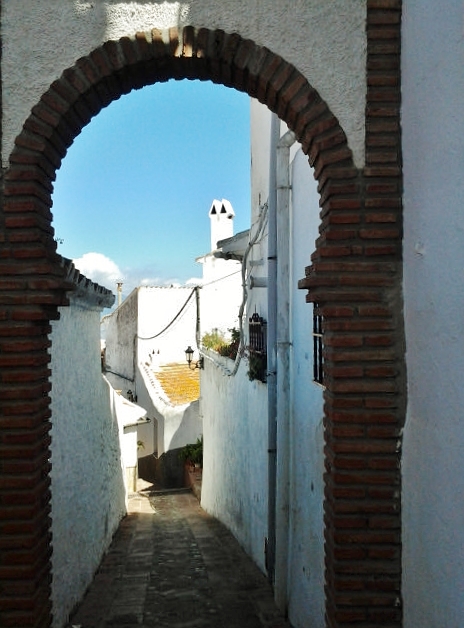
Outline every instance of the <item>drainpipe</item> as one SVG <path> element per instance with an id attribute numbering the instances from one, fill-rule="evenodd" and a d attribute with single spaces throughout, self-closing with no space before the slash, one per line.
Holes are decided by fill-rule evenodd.
<path id="1" fill-rule="evenodd" d="M 291 362 L 290 358 L 291 344 L 290 324 L 291 274 L 290 242 L 291 236 L 290 185 L 290 170 L 289 165 L 290 147 L 296 142 L 294 132 L 289 131 L 279 139 L 277 147 L 276 180 L 277 268 L 276 282 L 277 286 L 276 345 L 276 370 L 277 446 L 278 452 L 276 464 L 276 529 L 275 586 L 275 599 L 278 607 L 286 611 L 288 603 L 289 533 L 290 525 L 289 512 L 291 443 L 290 438 L 291 422 L 290 418 L 291 398 Z"/>
<path id="2" fill-rule="evenodd" d="M 274 585 L 275 569 L 276 537 L 276 468 L 277 446 L 277 426 L 276 357 L 276 333 L 277 271 L 277 232 L 276 209 L 277 200 L 276 179 L 276 149 L 280 134 L 280 121 L 276 114 L 272 114 L 271 125 L 268 218 L 268 288 L 267 292 L 268 304 L 267 339 L 268 357 L 267 372 L 268 416 L 268 534 L 266 550 L 266 564 L 269 581 Z"/>

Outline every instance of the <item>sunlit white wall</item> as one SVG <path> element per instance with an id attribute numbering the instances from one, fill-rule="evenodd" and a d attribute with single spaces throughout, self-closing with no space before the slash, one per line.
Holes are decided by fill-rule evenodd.
<path id="1" fill-rule="evenodd" d="M 463 215 L 464 181 L 462 174 L 464 159 L 464 121 L 461 104 L 464 97 L 464 75 L 462 70 L 464 14 L 461 0 L 450 0 L 444 5 L 431 1 L 403 0 L 402 67 L 402 112 L 404 175 L 404 280 L 408 401 L 402 461 L 403 481 L 403 587 L 405 628 L 462 627 L 464 614 L 464 475 L 463 471 L 464 423 L 462 419 L 464 358 L 463 312 L 464 308 L 464 228 Z"/>
<path id="2" fill-rule="evenodd" d="M 71 296 L 69 307 L 60 308 L 60 320 L 52 322 L 51 340 L 52 400 L 51 489 L 53 550 L 52 561 L 53 580 L 52 589 L 54 628 L 61 628 L 75 605 L 83 596 L 125 511 L 125 489 L 121 462 L 120 435 L 116 416 L 112 411 L 112 398 L 113 392 L 101 374 L 100 343 L 100 309 L 78 302 Z"/>
<path id="3" fill-rule="evenodd" d="M 279 469 L 288 468 L 288 488 L 276 497 L 278 504 L 288 504 L 288 517 L 286 525 L 277 517 L 277 563 L 288 566 L 288 579 L 281 576 L 276 584 L 276 594 L 288 609 L 290 619 L 295 628 L 324 628 L 324 597 L 323 504 L 323 460 L 322 389 L 312 382 L 313 359 L 311 338 L 312 324 L 312 307 L 305 302 L 305 292 L 297 290 L 297 282 L 310 262 L 310 251 L 317 236 L 319 221 L 318 194 L 307 159 L 295 144 L 288 163 L 292 186 L 290 210 L 288 214 L 291 255 L 289 276 L 286 283 L 290 288 L 291 315 L 288 323 L 291 344 L 288 407 L 288 430 L 277 443 Z M 235 376 L 230 375 L 234 363 L 217 357 L 213 360 L 207 359 L 202 378 L 201 410 L 203 415 L 205 450 L 202 501 L 204 508 L 225 522 L 263 570 L 265 561 L 264 545 L 268 532 L 268 393 L 266 384 L 247 379 L 247 359 L 242 361 Z M 252 226 L 258 224 L 259 204 L 268 201 L 270 116 L 266 108 L 253 100 L 251 111 L 252 196 L 254 200 L 251 217 Z M 256 263 L 250 272 L 256 277 L 267 278 L 267 228 L 263 240 L 254 247 L 249 259 Z M 263 318 L 268 319 L 267 289 L 254 287 L 248 294 L 247 308 L 248 316 L 256 310 Z M 217 360 L 227 368 L 216 365 Z"/>

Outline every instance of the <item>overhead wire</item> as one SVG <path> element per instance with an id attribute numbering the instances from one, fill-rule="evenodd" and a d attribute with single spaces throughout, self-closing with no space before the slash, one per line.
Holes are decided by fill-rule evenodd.
<path id="1" fill-rule="evenodd" d="M 233 370 L 230 372 L 229 376 L 235 376 L 238 370 L 242 357 L 244 349 L 243 317 L 248 296 L 246 277 L 247 267 L 247 260 L 252 248 L 257 242 L 265 228 L 267 222 L 268 208 L 268 203 L 266 202 L 260 206 L 260 216 L 257 225 L 257 229 L 255 234 L 249 241 L 243 257 L 241 273 L 242 277 L 242 287 L 243 291 L 242 302 L 239 309 L 239 316 L 238 314 L 239 326 L 240 340 Z"/>
<path id="2" fill-rule="evenodd" d="M 170 322 L 161 331 L 154 335 L 149 337 L 142 337 L 136 334 L 136 338 L 140 340 L 152 340 L 160 336 L 168 330 L 180 316 L 185 309 L 190 300 L 197 290 L 199 286 L 195 286 L 185 302 L 181 308 Z"/>

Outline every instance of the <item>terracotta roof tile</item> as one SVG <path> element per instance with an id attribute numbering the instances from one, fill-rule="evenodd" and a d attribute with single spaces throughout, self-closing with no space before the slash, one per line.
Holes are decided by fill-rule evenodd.
<path id="1" fill-rule="evenodd" d="M 199 398 L 200 394 L 200 378 L 198 369 L 190 369 L 186 363 L 180 364 L 170 364 L 161 366 L 159 370 L 153 373 L 169 400 L 174 405 L 181 405 L 193 402 Z"/>

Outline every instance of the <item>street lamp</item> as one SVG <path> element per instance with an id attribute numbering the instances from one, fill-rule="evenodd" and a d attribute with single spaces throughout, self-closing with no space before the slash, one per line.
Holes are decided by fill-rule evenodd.
<path id="1" fill-rule="evenodd" d="M 195 363 L 193 367 L 192 366 L 192 360 L 194 352 L 190 345 L 189 345 L 185 351 L 186 358 L 187 364 L 188 362 L 189 369 L 194 370 L 197 368 L 202 369 L 204 368 L 204 361 L 202 356 L 200 356 L 198 361 Z"/>

